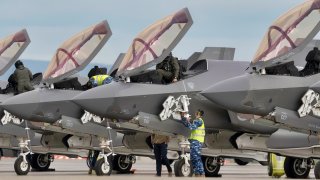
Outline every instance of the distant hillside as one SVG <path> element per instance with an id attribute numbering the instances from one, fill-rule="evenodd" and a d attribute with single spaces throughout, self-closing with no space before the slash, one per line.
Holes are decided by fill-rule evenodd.
<path id="1" fill-rule="evenodd" d="M 29 68 L 32 72 L 34 74 L 38 72 L 41 72 L 45 71 L 49 63 L 49 61 L 31 60 L 22 60 L 25 66 Z M 107 67 L 108 71 L 110 69 L 112 65 L 101 64 L 97 63 L 90 63 L 86 68 L 79 72 L 80 75 L 83 76 L 87 76 L 88 73 L 90 69 L 96 65 L 97 65 L 100 67 Z M 5 74 L 0 77 L 1 80 L 7 80 L 10 75 L 11 74 L 13 73 L 15 69 L 14 64 Z"/>

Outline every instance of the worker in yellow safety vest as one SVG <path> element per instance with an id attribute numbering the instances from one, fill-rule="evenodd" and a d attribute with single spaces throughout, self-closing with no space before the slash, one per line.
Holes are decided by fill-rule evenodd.
<path id="1" fill-rule="evenodd" d="M 106 74 L 100 74 L 98 75 L 92 76 L 90 79 L 90 80 L 92 87 L 96 87 L 104 84 L 108 84 L 112 81 L 112 77 Z"/>
<path id="2" fill-rule="evenodd" d="M 194 173 L 196 177 L 203 177 L 206 175 L 205 174 L 201 157 L 201 151 L 203 142 L 204 144 L 205 132 L 205 126 L 204 122 L 202 118 L 204 114 L 204 111 L 200 110 L 198 110 L 195 114 L 195 119 L 191 122 L 190 118 L 186 117 L 184 112 L 180 115 L 182 115 L 182 121 L 184 125 L 190 129 L 191 129 L 191 134 L 189 138 L 190 144 L 190 151 L 191 165 L 192 163 Z"/>

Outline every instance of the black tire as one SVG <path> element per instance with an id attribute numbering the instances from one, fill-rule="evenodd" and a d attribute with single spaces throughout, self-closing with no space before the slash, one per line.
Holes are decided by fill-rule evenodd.
<path id="1" fill-rule="evenodd" d="M 215 163 L 214 165 L 214 162 L 216 157 L 202 157 L 202 158 L 205 174 L 206 177 L 217 177 L 220 170 L 220 165 L 219 163 Z"/>
<path id="2" fill-rule="evenodd" d="M 29 162 L 25 163 L 23 160 L 23 157 L 21 156 L 19 156 L 16 160 L 14 164 L 14 169 L 17 175 L 27 175 L 30 170 L 30 166 Z"/>
<path id="3" fill-rule="evenodd" d="M 293 178 L 304 179 L 308 177 L 309 175 L 310 169 L 309 165 L 307 168 L 301 168 L 299 167 L 303 160 L 304 159 L 299 158 L 287 157 L 286 158 L 284 162 L 284 169 L 285 173 L 288 178 Z"/>
<path id="4" fill-rule="evenodd" d="M 96 171 L 96 175 L 98 176 L 102 176 L 105 175 L 110 176 L 112 172 L 112 158 L 110 158 L 110 155 L 107 160 L 108 160 L 109 165 L 105 165 L 105 161 L 104 158 L 99 158 L 101 159 L 97 160 L 94 170 Z"/>
<path id="5" fill-rule="evenodd" d="M 116 155 L 113 160 L 113 170 L 115 170 L 121 173 L 129 173 L 132 167 L 132 163 L 131 162 L 127 163 L 125 161 L 127 157 L 126 155 Z"/>
<path id="6" fill-rule="evenodd" d="M 234 159 L 235 163 L 239 165 L 240 166 L 244 166 L 248 164 L 249 162 L 244 161 L 240 159 Z"/>
<path id="7" fill-rule="evenodd" d="M 320 179 L 320 161 L 318 161 L 315 166 L 314 169 L 314 174 L 316 179 Z"/>
<path id="8" fill-rule="evenodd" d="M 46 154 L 33 154 L 31 158 L 31 160 L 30 164 L 33 169 L 41 171 L 45 171 L 49 169 L 51 163 L 48 156 L 50 155 Z"/>
<path id="9" fill-rule="evenodd" d="M 175 160 L 174 168 L 174 172 L 176 177 L 192 177 L 193 173 L 193 171 L 192 166 L 190 160 L 189 162 L 190 166 L 189 167 L 185 167 L 185 161 L 184 159 L 180 159 L 176 161 Z"/>

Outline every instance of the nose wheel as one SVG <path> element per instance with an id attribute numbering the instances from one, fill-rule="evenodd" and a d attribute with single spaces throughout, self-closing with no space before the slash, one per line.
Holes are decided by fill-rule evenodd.
<path id="1" fill-rule="evenodd" d="M 14 164 L 14 169 L 17 175 L 27 175 L 29 173 L 30 169 L 30 165 L 29 161 L 28 161 L 26 156 L 24 156 L 20 155 L 16 160 Z"/>
<path id="2" fill-rule="evenodd" d="M 94 168 L 96 172 L 97 177 L 98 176 L 106 176 L 104 175 L 110 176 L 112 172 L 112 161 L 113 157 L 110 153 L 108 154 L 100 155 L 100 159 L 98 159 Z"/>

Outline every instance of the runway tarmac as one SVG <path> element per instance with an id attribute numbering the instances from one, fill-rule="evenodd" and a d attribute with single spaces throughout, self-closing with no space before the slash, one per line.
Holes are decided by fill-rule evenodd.
<path id="1" fill-rule="evenodd" d="M 147 158 L 138 158 L 137 163 L 133 165 L 133 169 L 137 169 L 134 174 L 113 174 L 109 177 L 98 177 L 95 175 L 87 175 L 88 169 L 85 160 L 75 159 L 71 159 L 67 160 L 63 159 L 57 159 L 52 163 L 51 167 L 56 169 L 52 172 L 31 172 L 26 176 L 17 176 L 14 171 L 13 166 L 15 158 L 3 158 L 0 162 L 0 180 L 14 180 L 18 179 L 29 180 L 72 180 L 70 179 L 83 180 L 88 179 L 92 180 L 106 178 L 114 180 L 129 178 L 132 180 L 143 180 L 160 179 L 154 176 L 155 174 L 155 161 L 151 159 Z M 267 167 L 256 163 L 250 163 L 245 166 L 239 166 L 234 163 L 230 162 L 221 168 L 220 173 L 222 174 L 222 178 L 214 178 L 217 179 L 226 179 L 230 180 L 235 179 L 244 179 L 248 180 L 250 179 L 254 180 L 259 179 L 275 179 L 267 176 Z M 167 179 L 178 178 L 176 177 L 168 177 L 165 166 L 163 166 L 163 171 L 161 179 Z M 310 173 L 310 179 L 314 179 L 313 168 Z M 279 179 L 287 179 L 285 175 Z"/>

